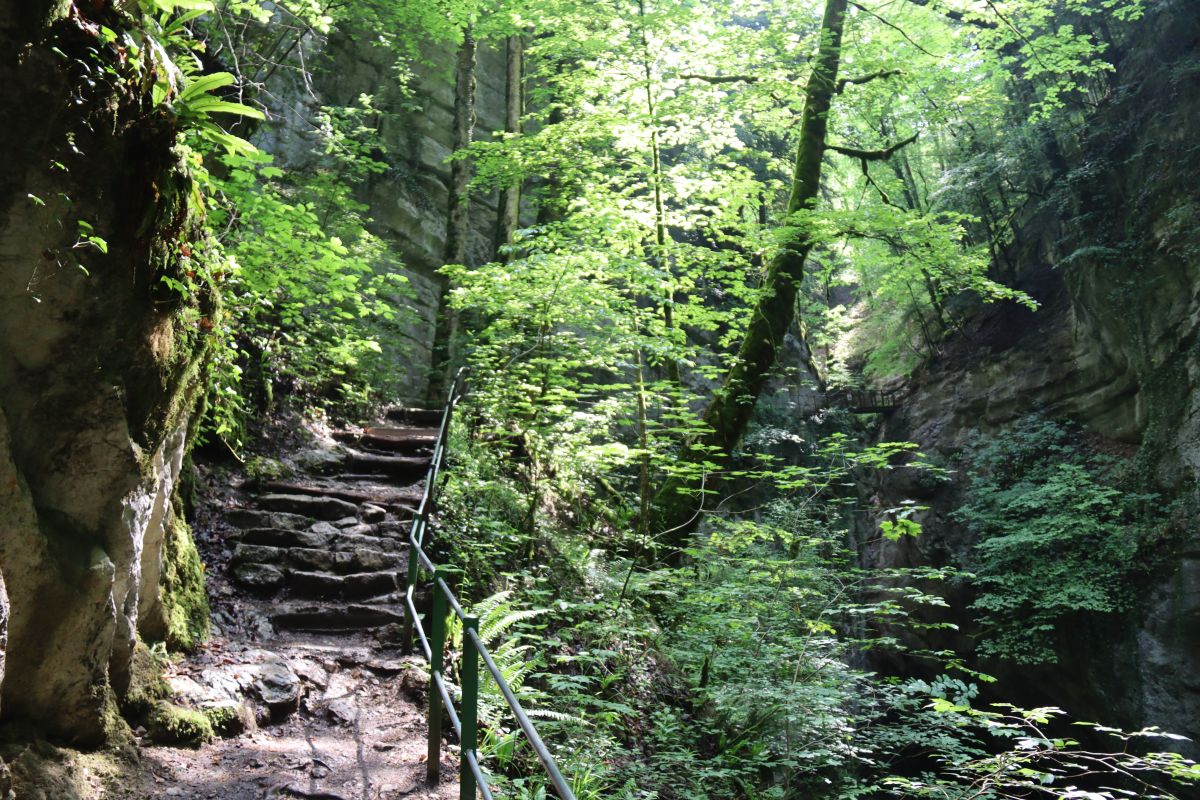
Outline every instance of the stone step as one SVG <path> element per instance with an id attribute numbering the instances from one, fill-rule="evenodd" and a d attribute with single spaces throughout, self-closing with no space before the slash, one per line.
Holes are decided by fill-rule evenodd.
<path id="1" fill-rule="evenodd" d="M 431 427 L 436 428 L 440 425 L 443 413 L 442 409 L 434 409 L 403 407 L 393 407 L 386 412 L 387 421 L 399 423 L 403 425 Z"/>
<path id="2" fill-rule="evenodd" d="M 393 571 L 359 572 L 341 575 L 336 575 L 320 571 L 310 571 L 290 570 L 287 575 L 285 583 L 288 596 L 310 599 L 331 601 L 342 600 L 364 600 L 377 597 L 394 595 L 398 588 L 397 573 Z"/>
<path id="3" fill-rule="evenodd" d="M 254 500 L 255 504 L 263 510 L 289 513 L 326 521 L 337 520 L 347 517 L 358 517 L 358 504 L 327 495 L 289 494 L 275 493 L 257 496 Z"/>
<path id="4" fill-rule="evenodd" d="M 254 528 L 273 528 L 293 530 L 301 530 L 307 528 L 313 524 L 314 520 L 306 516 L 292 513 L 267 511 L 249 508 L 233 507 L 225 510 L 224 517 L 233 526 L 244 530 Z"/>
<path id="5" fill-rule="evenodd" d="M 413 509 L 420 499 L 420 494 L 415 494 L 409 489 L 398 489 L 377 483 L 371 484 L 343 480 L 339 482 L 329 481 L 269 481 L 262 487 L 270 493 L 289 495 L 304 495 L 316 497 L 332 497 L 359 506 L 373 505 L 384 509 L 393 508 L 402 511 Z M 374 515 L 369 509 L 364 509 L 364 519 Z"/>
<path id="6" fill-rule="evenodd" d="M 363 473 L 377 475 L 381 474 L 398 478 L 419 479 L 429 468 L 430 458 L 420 456 L 390 456 L 351 450 L 345 455 L 344 463 L 348 469 Z"/>
<path id="7" fill-rule="evenodd" d="M 376 551 L 391 554 L 402 554 L 406 548 L 402 536 L 376 535 L 365 533 L 339 531 L 328 533 L 321 530 L 294 531 L 270 528 L 255 528 L 244 531 L 239 540 L 240 544 L 265 546 L 286 549 L 319 549 L 338 552 Z"/>
<path id="8" fill-rule="evenodd" d="M 402 622 L 404 618 L 403 606 L 398 604 L 370 604 L 363 603 L 340 606 L 325 606 L 314 604 L 282 604 L 270 619 L 277 629 L 308 632 L 345 633 L 382 627 Z"/>
<path id="9" fill-rule="evenodd" d="M 321 571 L 338 574 L 399 569 L 406 562 L 400 553 L 359 548 L 335 551 L 321 548 L 283 547 L 258 544 L 239 543 L 235 548 L 230 562 L 233 567 L 249 564 L 265 564 L 287 569 L 306 571 Z"/>
<path id="10" fill-rule="evenodd" d="M 409 451 L 428 452 L 435 446 L 438 432 L 438 428 L 432 428 L 405 426 L 378 426 L 365 428 L 362 432 L 346 431 L 338 431 L 333 434 L 335 439 L 342 442 L 377 451 L 392 452 L 405 452 Z"/>

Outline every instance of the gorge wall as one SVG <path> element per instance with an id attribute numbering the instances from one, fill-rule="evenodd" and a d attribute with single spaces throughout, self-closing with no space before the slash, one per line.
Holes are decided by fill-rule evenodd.
<path id="1" fill-rule="evenodd" d="M 1154 725 L 1200 740 L 1200 532 L 1196 528 L 1200 471 L 1200 180 L 1200 150 L 1191 134 L 1200 126 L 1200 2 L 1177 0 L 1155 3 L 1120 57 L 1114 91 L 1091 117 L 1042 204 L 1028 213 L 1014 243 L 1018 285 L 1042 303 L 1035 313 L 1010 304 L 991 307 L 974 316 L 966 332 L 912 379 L 908 399 L 884 424 L 884 438 L 916 440 L 925 450 L 951 457 L 974 431 L 997 432 L 1031 412 L 1078 421 L 1103 447 L 1133 455 L 1149 489 L 1181 504 L 1161 567 L 1143 588 L 1135 610 L 1110 626 L 1072 632 L 1071 652 L 1057 667 L 1006 675 L 1009 689 L 1024 695 L 1017 702 L 1063 705 L 1079 717 L 1113 719 L 1126 726 Z M 959 563 L 972 544 L 969 534 L 947 516 L 961 500 L 961 484 L 944 485 L 931 493 L 898 474 L 885 489 L 890 498 L 919 495 L 930 505 L 921 539 L 875 546 L 866 556 L 874 564 Z"/>
<path id="2" fill-rule="evenodd" d="M 373 156 L 388 163 L 386 171 L 370 177 L 359 198 L 368 205 L 372 232 L 389 244 L 392 258 L 374 266 L 377 271 L 403 274 L 414 296 L 393 301 L 409 315 L 382 327 L 381 336 L 396 343 L 392 365 L 408 394 L 403 401 L 424 401 L 429 390 L 435 334 L 445 280 L 435 272 L 445 263 L 451 167 L 446 161 L 454 149 L 454 45 L 428 43 L 411 65 L 413 73 L 407 84 L 398 79 L 395 52 L 374 42 L 373 38 L 344 31 L 335 33 L 326 41 L 310 40 L 308 62 L 314 65 L 311 81 L 295 71 L 282 70 L 270 82 L 265 98 L 273 119 L 254 140 L 287 167 L 295 168 L 320 158 L 312 123 L 322 106 L 354 106 L 361 95 L 372 96 L 372 106 L 380 111 L 371 123 L 378 132 L 380 149 Z M 505 127 L 505 56 L 503 50 L 483 43 L 477 53 L 475 107 L 477 119 L 474 140 L 486 140 Z M 471 192 L 470 229 L 466 247 L 469 265 L 492 261 L 497 198 L 494 193 Z"/>
<path id="3" fill-rule="evenodd" d="M 122 31 L 136 22 L 102 2 L 88 5 L 4 0 L 0 4 L 0 85 L 5 86 L 0 144 L 6 154 L 0 178 L 0 573 L 7 591 L 5 656 L 0 710 L 4 720 L 21 720 L 69 742 L 98 743 L 121 733 L 117 703 L 129 688 L 136 636 L 162 641 L 183 628 L 207 626 L 207 608 L 181 608 L 171 590 L 160 585 L 163 572 L 192 585 L 203 579 L 198 573 L 181 579 L 170 558 L 191 543 L 166 540 L 181 525 L 176 495 L 186 436 L 199 389 L 208 334 L 219 308 L 210 290 L 185 298 L 165 290 L 161 276 L 179 277 L 190 268 L 179 244 L 196 223 L 188 205 L 190 182 L 176 147 L 176 123 L 152 103 L 139 81 L 131 79 L 115 48 L 100 45 L 99 25 Z"/>

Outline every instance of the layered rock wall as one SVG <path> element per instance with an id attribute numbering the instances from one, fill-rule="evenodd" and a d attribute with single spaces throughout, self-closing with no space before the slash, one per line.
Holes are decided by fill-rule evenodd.
<path id="1" fill-rule="evenodd" d="M 192 228 L 188 179 L 175 146 L 175 124 L 150 104 L 135 81 L 125 81 L 117 51 L 100 43 L 99 24 L 119 29 L 134 23 L 104 3 L 90 4 L 86 12 L 70 4 L 0 0 L 0 85 L 4 86 L 0 147 L 6 155 L 0 178 L 0 570 L 8 592 L 8 638 L 0 708 L 4 719 L 26 720 L 67 741 L 96 744 L 121 726 L 114 707 L 128 683 L 135 636 L 143 620 L 157 627 L 161 543 L 180 469 L 183 436 L 199 390 L 208 329 L 217 310 L 209 292 L 183 298 L 165 289 L 161 276 L 179 277 L 187 267 L 179 242 Z"/>
<path id="2" fill-rule="evenodd" d="M 373 232 L 389 244 L 393 258 L 375 265 L 376 271 L 403 274 L 414 294 L 411 298 L 395 297 L 395 303 L 408 316 L 382 333 L 402 343 L 393 366 L 411 402 L 425 400 L 430 381 L 434 341 L 444 280 L 435 272 L 444 264 L 449 202 L 450 166 L 446 161 L 454 149 L 454 48 L 451 44 L 427 45 L 412 65 L 414 73 L 407 85 L 397 81 L 396 53 L 375 43 L 372 37 L 341 32 L 322 43 L 308 42 L 307 63 L 316 64 L 311 81 L 286 70 L 273 79 L 269 99 L 273 120 L 254 140 L 288 166 L 302 166 L 321 156 L 314 146 L 313 121 L 322 106 L 355 106 L 360 95 L 372 96 L 381 148 L 376 156 L 388 162 L 388 170 L 371 178 L 360 199 L 368 204 Z M 485 140 L 504 128 L 505 56 L 501 49 L 485 44 L 478 47 L 475 140 Z M 497 198 L 492 194 L 472 192 L 467 257 L 469 264 L 482 264 L 492 259 Z"/>
<path id="3" fill-rule="evenodd" d="M 1114 92 L 1090 119 L 1068 167 L 1051 188 L 1058 209 L 1039 208 L 1017 234 L 1019 284 L 1043 304 L 1037 312 L 1000 305 L 975 317 L 965 336 L 914 378 L 910 399 L 885 425 L 885 437 L 916 440 L 927 450 L 952 455 L 973 431 L 996 432 L 1031 412 L 1079 421 L 1111 449 L 1133 451 L 1148 488 L 1179 502 L 1184 518 L 1164 555 L 1165 566 L 1145 586 L 1136 612 L 1111 626 L 1078 633 L 1068 660 L 1043 673 L 1025 669 L 1009 686 L 1028 686 L 1028 700 L 1064 705 L 1082 717 L 1114 719 L 1126 725 L 1154 724 L 1200 740 L 1200 539 L 1195 522 L 1200 499 L 1200 287 L 1200 150 L 1194 142 L 1200 123 L 1200 2 L 1173 0 L 1155 3 L 1125 48 Z M 932 506 L 920 541 L 881 545 L 867 554 L 870 562 L 887 565 L 959 561 L 971 546 L 970 537 L 947 517 L 961 497 L 953 484 L 927 497 Z M 922 490 L 899 475 L 890 488 L 893 499 Z"/>

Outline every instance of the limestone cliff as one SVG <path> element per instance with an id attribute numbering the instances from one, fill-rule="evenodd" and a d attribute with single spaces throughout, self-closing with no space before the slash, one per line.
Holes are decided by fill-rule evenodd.
<path id="1" fill-rule="evenodd" d="M 5 155 L 0 181 L 0 566 L 8 596 L 8 637 L 2 688 L 2 718 L 27 720 L 68 741 L 95 744 L 119 728 L 114 704 L 127 688 L 134 642 L 139 628 L 155 639 L 166 635 L 169 606 L 159 589 L 167 532 L 179 514 L 171 502 L 181 467 L 187 427 L 195 403 L 215 300 L 208 292 L 185 300 L 165 290 L 160 278 L 188 270 L 180 243 L 195 225 L 188 204 L 190 183 L 175 147 L 176 123 L 149 102 L 145 86 L 127 78 L 118 49 L 101 43 L 100 24 L 119 31 L 137 22 L 104 2 L 81 4 L 3 0 L 0 4 L 0 84 L 5 87 L 0 149 Z"/>
<path id="2" fill-rule="evenodd" d="M 1111 628 L 1079 635 L 1070 660 L 1044 673 L 1028 671 L 1010 685 L 1031 701 L 1061 703 L 1087 718 L 1104 717 L 1128 725 L 1154 724 L 1200 740 L 1200 547 L 1195 526 L 1200 468 L 1200 153 L 1192 135 L 1200 126 L 1200 3 L 1179 1 L 1154 3 L 1119 61 L 1115 89 L 1092 117 L 1043 205 L 1031 210 L 1017 237 L 1018 283 L 1043 304 L 1037 312 L 1001 305 L 976 314 L 964 335 L 911 380 L 909 399 L 885 423 L 886 438 L 912 438 L 928 450 L 951 455 L 975 429 L 994 433 L 1030 412 L 1075 419 L 1098 438 L 1134 449 L 1149 488 L 1180 501 L 1189 514 L 1184 533 L 1171 542 L 1165 568 L 1144 588 L 1137 611 Z M 968 534 L 946 516 L 960 497 L 953 484 L 926 498 L 932 507 L 923 537 L 915 542 L 887 545 L 868 554 L 869 561 L 886 564 L 954 561 L 970 544 Z M 892 497 L 921 490 L 900 478 L 892 481 Z"/>
<path id="3" fill-rule="evenodd" d="M 265 97 L 272 119 L 256 136 L 254 141 L 288 167 L 301 167 L 319 157 L 312 122 L 322 106 L 353 106 L 362 94 L 373 97 L 380 149 L 375 155 L 388 163 L 388 170 L 372 177 L 359 198 L 368 204 L 373 232 L 389 244 L 392 258 L 373 266 L 378 271 L 405 275 L 415 297 L 395 299 L 396 305 L 412 313 L 403 323 L 384 330 L 381 335 L 398 340 L 402 354 L 392 366 L 404 378 L 397 383 L 410 393 L 404 400 L 424 400 L 429 384 L 436 326 L 444 281 L 436 272 L 445 261 L 451 169 L 446 160 L 454 150 L 454 47 L 449 44 L 428 44 L 412 64 L 413 74 L 407 84 L 397 81 L 396 53 L 353 31 L 337 31 L 326 40 L 306 39 L 306 63 L 313 65 L 311 79 L 285 69 L 272 78 Z M 494 46 L 482 45 L 478 51 L 475 140 L 481 140 L 504 128 L 505 56 Z M 496 196 L 472 192 L 467 257 L 469 264 L 483 264 L 493 257 L 492 243 L 496 217 Z"/>

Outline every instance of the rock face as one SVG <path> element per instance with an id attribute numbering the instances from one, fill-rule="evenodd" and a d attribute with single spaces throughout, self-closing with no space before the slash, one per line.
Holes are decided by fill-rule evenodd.
<path id="1" fill-rule="evenodd" d="M 186 201 L 189 183 L 174 147 L 174 126 L 139 97 L 87 85 L 83 74 L 92 64 L 96 27 L 76 8 L 68 14 L 61 3 L 1 0 L 0 11 L 0 80 L 6 86 L 0 144 L 7 156 L 0 177 L 0 570 L 8 589 L 9 617 L 2 706 L 4 718 L 24 718 L 71 742 L 99 742 L 117 725 L 113 702 L 126 687 L 133 644 L 140 622 L 161 629 L 163 601 L 156 586 L 163 567 L 164 535 L 174 516 L 171 500 L 180 471 L 188 419 L 195 402 L 206 339 L 201 322 L 217 313 L 210 294 L 183 298 L 165 292 L 160 277 L 182 274 L 179 238 L 193 227 Z"/>
<path id="2" fill-rule="evenodd" d="M 885 425 L 885 437 L 917 440 L 926 450 L 954 453 L 973 430 L 996 431 L 1032 412 L 1075 419 L 1101 439 L 1133 446 L 1152 488 L 1190 508 L 1190 520 L 1130 620 L 1080 642 L 1074 660 L 1032 680 L 1031 698 L 1056 702 L 1087 718 L 1116 714 L 1123 725 L 1153 724 L 1200 740 L 1200 539 L 1194 525 L 1200 476 L 1200 199 L 1196 193 L 1200 156 L 1192 140 L 1200 125 L 1200 76 L 1193 65 L 1200 46 L 1200 26 L 1192 3 L 1166 2 L 1147 15 L 1118 63 L 1118 85 L 1093 118 L 1055 186 L 1060 212 L 1036 214 L 1018 233 L 1018 284 L 1043 303 L 1036 314 L 1012 306 L 991 308 L 971 322 L 969 335 L 914 378 L 911 397 Z M 934 493 L 921 541 L 887 546 L 868 555 L 877 564 L 905 564 L 944 560 L 970 547 L 966 532 L 944 517 L 958 499 L 954 487 Z M 911 494 L 914 487 L 893 482 L 891 495 Z"/>
<path id="3" fill-rule="evenodd" d="M 424 46 L 408 87 L 397 81 L 395 53 L 374 44 L 372 36 L 340 31 L 320 46 L 308 40 L 306 62 L 315 66 L 311 84 L 282 69 L 273 79 L 267 96 L 276 123 L 265 129 L 254 141 L 288 166 L 303 167 L 319 156 L 312 142 L 311 121 L 323 105 L 354 106 L 361 95 L 370 95 L 379 114 L 380 151 L 373 156 L 387 160 L 388 170 L 372 177 L 361 199 L 368 204 L 373 232 L 390 245 L 395 259 L 375 265 L 376 271 L 404 275 L 414 296 L 395 303 L 412 314 L 381 333 L 399 340 L 407 352 L 392 365 L 405 401 L 426 400 L 443 279 L 435 273 L 443 264 L 447 236 L 450 166 L 444 161 L 453 152 L 454 54 L 452 45 Z M 475 140 L 485 140 L 504 128 L 505 56 L 500 50 L 484 45 L 478 50 Z M 466 260 L 479 265 L 492 259 L 497 200 L 494 194 L 472 193 Z"/>

